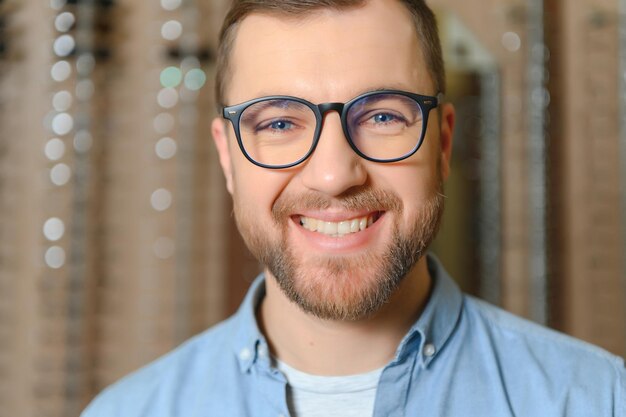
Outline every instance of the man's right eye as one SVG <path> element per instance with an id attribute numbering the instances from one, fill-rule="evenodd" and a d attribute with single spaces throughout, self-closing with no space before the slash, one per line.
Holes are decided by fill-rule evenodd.
<path id="1" fill-rule="evenodd" d="M 273 129 L 280 130 L 285 130 L 290 128 L 293 127 L 293 123 L 284 120 L 281 120 L 277 121 L 271 122 L 269 127 Z"/>
<path id="2" fill-rule="evenodd" d="M 294 128 L 294 123 L 290 121 L 282 119 L 277 120 L 273 120 L 267 123 L 264 123 L 258 126 L 257 131 L 269 130 L 278 131 L 286 131 Z"/>

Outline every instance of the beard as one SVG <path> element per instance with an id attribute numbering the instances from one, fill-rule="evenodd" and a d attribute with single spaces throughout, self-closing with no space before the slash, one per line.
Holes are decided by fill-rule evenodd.
<path id="1" fill-rule="evenodd" d="M 272 206 L 272 220 L 280 235 L 272 237 L 272 231 L 253 221 L 254 215 L 246 215 L 235 200 L 235 217 L 239 231 L 250 251 L 274 277 L 285 295 L 304 311 L 324 320 L 356 321 L 370 317 L 385 305 L 400 285 L 403 279 L 423 255 L 437 234 L 444 208 L 443 184 L 440 179 L 436 188 L 422 205 L 419 211 L 405 230 L 401 230 L 399 222 L 402 217 L 403 207 L 401 199 L 391 192 L 364 187 L 352 190 L 332 199 L 318 193 L 310 192 L 297 195 L 281 195 Z M 288 222 L 292 221 L 290 216 L 302 209 L 323 210 L 332 206 L 350 210 L 384 211 L 386 215 L 393 212 L 396 221 L 392 226 L 391 238 L 384 248 L 370 248 L 356 255 L 311 254 L 298 256 L 288 242 Z"/>

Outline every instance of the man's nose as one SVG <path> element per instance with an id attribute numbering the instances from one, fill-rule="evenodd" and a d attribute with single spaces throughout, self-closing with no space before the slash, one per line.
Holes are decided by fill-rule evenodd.
<path id="1" fill-rule="evenodd" d="M 365 161 L 356 154 L 346 139 L 341 124 L 340 118 L 337 112 L 329 112 L 324 116 L 319 140 L 313 154 L 306 162 L 301 173 L 303 184 L 310 189 L 321 192 L 330 196 L 337 196 L 354 187 L 363 185 L 367 179 L 367 173 L 364 165 Z"/>

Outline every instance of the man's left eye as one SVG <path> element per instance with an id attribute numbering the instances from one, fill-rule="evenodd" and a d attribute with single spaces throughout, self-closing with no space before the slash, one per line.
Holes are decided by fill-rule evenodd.
<path id="1" fill-rule="evenodd" d="M 380 113 L 382 114 L 377 114 L 373 117 L 373 121 L 376 123 L 387 123 L 393 121 L 397 119 L 397 117 L 391 114 L 387 113 Z"/>

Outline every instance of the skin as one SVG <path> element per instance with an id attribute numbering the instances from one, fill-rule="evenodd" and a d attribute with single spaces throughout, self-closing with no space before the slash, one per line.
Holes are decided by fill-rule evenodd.
<path id="1" fill-rule="evenodd" d="M 394 228 L 405 233 L 436 192 L 438 182 L 448 177 L 451 152 L 454 111 L 451 105 L 443 104 L 439 111 L 431 111 L 425 142 L 416 154 L 399 163 L 383 164 L 366 161 L 354 153 L 344 137 L 338 113 L 326 114 L 319 143 L 313 155 L 298 167 L 282 170 L 267 170 L 251 164 L 238 149 L 231 126 L 219 117 L 212 122 L 212 131 L 229 191 L 233 198 L 238 218 L 261 230 L 268 239 L 279 240 L 284 237 L 293 255 L 310 274 L 310 279 L 329 298 L 345 289 L 336 281 L 325 280 L 324 260 L 340 258 L 349 263 L 366 257 L 376 257 L 390 245 Z M 290 95 L 304 98 L 314 103 L 329 102 L 345 102 L 364 92 L 379 88 L 391 88 L 431 95 L 435 93 L 408 10 L 394 0 L 372 0 L 363 7 L 344 11 L 322 10 L 304 18 L 288 19 L 283 16 L 253 14 L 245 18 L 239 27 L 232 55 L 232 78 L 227 89 L 226 103 L 233 104 L 268 95 Z M 368 371 L 384 366 L 392 358 L 401 339 L 419 316 L 427 300 L 431 285 L 425 258 L 421 258 L 404 278 L 387 303 L 372 315 L 352 320 L 323 319 L 304 311 L 285 295 L 270 272 L 266 270 L 266 296 L 258 311 L 259 323 L 274 355 L 294 367 L 308 373 L 322 375 L 349 375 Z M 301 233 L 294 221 L 289 218 L 281 219 L 285 230 L 272 217 L 272 209 L 279 199 L 314 193 L 330 201 L 329 207 L 304 213 L 315 217 L 335 220 L 354 217 L 357 213 L 338 204 L 343 195 L 364 188 L 388 190 L 401 199 L 402 211 L 388 211 L 366 238 L 331 242 Z M 355 264 L 358 272 L 345 277 L 356 292 L 372 279 Z M 342 296 L 349 298 L 351 294 L 346 290 Z M 295 206 L 293 214 L 302 214 Z"/>

